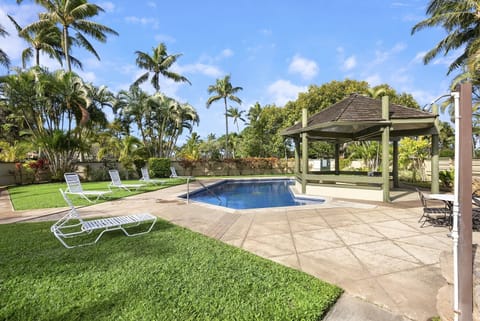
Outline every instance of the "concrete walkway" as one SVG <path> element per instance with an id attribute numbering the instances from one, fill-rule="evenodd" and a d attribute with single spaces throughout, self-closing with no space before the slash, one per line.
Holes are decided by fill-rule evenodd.
<path id="1" fill-rule="evenodd" d="M 321 279 L 338 285 L 347 292 L 325 320 L 349 320 L 346 315 L 350 309 L 354 309 L 352 320 L 425 320 L 436 315 L 436 292 L 444 283 L 439 266 L 439 253 L 452 248 L 447 228 L 437 227 L 420 228 L 417 222 L 421 212 L 417 194 L 406 192 L 397 195 L 398 199 L 391 205 L 379 204 L 369 204 L 332 199 L 321 205 L 236 211 L 210 205 L 192 203 L 188 204 L 176 197 L 187 190 L 183 185 L 96 205 L 81 208 L 80 212 L 85 216 L 105 216 L 149 212 L 173 223 L 190 229 L 287 266 L 303 271 Z M 51 216 L 47 211 L 15 213 L 0 211 L 0 223 L 30 220 L 53 220 L 61 215 L 56 208 Z M 5 207 L 4 193 L 0 193 L 0 209 Z M 366 307 L 368 312 L 363 318 L 358 312 Z"/>

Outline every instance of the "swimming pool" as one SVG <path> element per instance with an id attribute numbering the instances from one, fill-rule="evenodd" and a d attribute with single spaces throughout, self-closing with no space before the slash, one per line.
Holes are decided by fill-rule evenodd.
<path id="1" fill-rule="evenodd" d="M 204 188 L 189 194 L 189 200 L 222 206 L 233 209 L 247 209 L 305 205 L 310 204 L 321 204 L 326 200 L 318 198 L 312 199 L 294 197 L 288 186 L 295 184 L 293 180 L 287 179 L 256 179 L 254 180 L 226 180 L 210 186 L 206 189 Z M 187 194 L 181 197 L 186 198 Z"/>

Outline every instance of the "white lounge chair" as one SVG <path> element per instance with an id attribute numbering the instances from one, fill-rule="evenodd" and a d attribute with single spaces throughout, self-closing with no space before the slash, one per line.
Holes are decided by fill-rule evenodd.
<path id="1" fill-rule="evenodd" d="M 67 189 L 65 191 L 66 194 L 72 194 L 77 195 L 85 199 L 91 203 L 96 202 L 100 197 L 104 198 L 105 194 L 111 193 L 111 191 L 101 191 L 91 190 L 89 191 L 83 190 L 79 177 L 77 173 L 65 173 L 64 176 L 67 185 Z M 95 201 L 90 200 L 89 196 L 92 197 L 96 197 Z"/>
<path id="2" fill-rule="evenodd" d="M 144 186 L 146 185 L 144 184 L 123 184 L 121 181 L 120 176 L 118 170 L 109 170 L 109 175 L 112 181 L 111 182 L 108 186 L 111 191 L 112 186 L 113 187 L 126 190 L 126 191 L 131 192 L 130 188 L 131 189 L 135 189 L 135 191 Z"/>
<path id="3" fill-rule="evenodd" d="M 149 171 L 147 167 L 143 167 L 142 169 L 141 167 L 142 178 L 140 178 L 140 180 L 145 182 L 146 183 L 157 185 L 158 184 L 164 184 L 165 182 L 165 180 L 163 180 L 151 179 L 149 175 Z"/>
<path id="4" fill-rule="evenodd" d="M 53 225 L 51 227 L 51 231 L 58 240 L 67 248 L 89 245 L 97 243 L 98 241 L 105 232 L 115 230 L 121 230 L 128 236 L 133 236 L 145 234 L 151 231 L 157 219 L 157 217 L 147 213 L 98 219 L 90 220 L 83 220 L 70 200 L 64 191 L 60 189 L 60 192 L 70 208 L 70 211 Z M 95 231 L 101 231 L 99 235 L 92 241 L 87 243 L 82 243 L 75 245 L 67 244 L 65 240 L 90 234 Z M 151 222 L 151 223 L 147 230 L 135 233 L 131 233 L 127 232 L 126 228 L 134 227 L 146 222 Z"/>
<path id="5" fill-rule="evenodd" d="M 191 176 L 178 176 L 176 171 L 175 167 L 171 166 L 173 167 L 170 167 L 170 169 L 171 173 L 170 178 L 177 178 L 188 179 L 192 179 L 195 177 Z"/>

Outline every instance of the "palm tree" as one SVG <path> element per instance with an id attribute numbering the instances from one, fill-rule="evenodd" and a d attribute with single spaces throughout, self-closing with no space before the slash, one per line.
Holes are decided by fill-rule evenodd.
<path id="1" fill-rule="evenodd" d="M 230 81 L 230 75 L 226 75 L 223 79 L 217 79 L 215 85 L 210 85 L 208 88 L 208 93 L 210 94 L 215 93 L 215 95 L 209 97 L 206 103 L 207 108 L 209 108 L 213 102 L 223 100 L 224 104 L 225 112 L 226 135 L 225 150 L 225 158 L 228 158 L 228 118 L 227 103 L 227 99 L 235 102 L 241 105 L 241 99 L 234 95 L 239 91 L 244 89 L 241 87 L 233 87 Z"/>
<path id="2" fill-rule="evenodd" d="M 1 49 L 0 50 L 0 65 L 2 65 L 6 67 L 7 69 L 10 65 L 10 60 L 7 54 Z M 0 36 L 3 37 L 8 36 L 8 32 L 6 31 L 2 25 L 0 25 Z"/>
<path id="3" fill-rule="evenodd" d="M 18 33 L 19 37 L 23 38 L 30 46 L 22 51 L 22 62 L 23 68 L 26 68 L 26 64 L 28 60 L 35 56 L 35 66 L 40 66 L 40 52 L 43 51 L 51 58 L 56 59 L 62 66 L 62 58 L 65 56 L 62 49 L 61 42 L 61 37 L 62 35 L 59 29 L 52 23 L 45 23 L 42 28 L 35 28 L 31 25 L 22 28 L 15 20 L 12 16 L 8 15 L 8 17 L 14 25 Z M 74 57 L 70 57 L 72 63 L 78 67 L 82 68 L 81 62 Z"/>
<path id="4" fill-rule="evenodd" d="M 128 129 L 127 134 L 130 133 L 129 123 L 133 121 L 136 125 L 141 134 L 143 145 L 148 146 L 147 135 L 144 124 L 144 116 L 146 113 L 148 106 L 149 95 L 137 86 L 131 86 L 128 91 L 122 89 L 117 96 L 113 108 L 114 113 L 118 114 L 123 124 L 127 125 L 126 128 Z"/>
<path id="5" fill-rule="evenodd" d="M 161 75 L 176 82 L 186 82 L 191 85 L 190 81 L 185 77 L 169 70 L 169 69 L 177 60 L 182 54 L 177 54 L 169 55 L 167 52 L 167 48 L 164 43 L 160 43 L 156 48 L 153 48 L 153 53 L 151 56 L 147 53 L 140 51 L 134 52 L 137 56 L 136 61 L 137 66 L 148 71 L 142 75 L 135 81 L 133 85 L 139 85 L 145 82 L 149 78 L 149 74 L 152 73 L 151 82 L 157 93 L 160 91 L 160 75 Z"/>
<path id="6" fill-rule="evenodd" d="M 480 52 L 480 3 L 476 0 L 431 0 L 426 11 L 428 18 L 416 24 L 412 29 L 411 33 L 413 34 L 427 27 L 443 27 L 449 34 L 424 56 L 424 63 L 427 64 L 434 58 L 441 53 L 447 54 L 451 51 L 462 47 L 463 52 L 450 65 L 447 74 L 459 67 L 470 64 L 472 58 L 477 60 Z"/>
<path id="7" fill-rule="evenodd" d="M 233 123 L 237 126 L 237 132 L 239 132 L 239 127 L 238 120 L 240 120 L 243 122 L 247 121 L 242 117 L 245 112 L 244 110 L 239 110 L 238 107 L 234 107 L 230 106 L 230 107 L 227 111 L 227 115 L 233 119 Z"/>
<path id="8" fill-rule="evenodd" d="M 40 14 L 40 21 L 35 22 L 29 26 L 29 28 L 39 30 L 53 24 L 60 24 L 62 27 L 61 43 L 63 50 L 68 71 L 71 71 L 71 61 L 70 50 L 73 44 L 84 48 L 100 60 L 100 57 L 92 45 L 85 36 L 85 34 L 103 43 L 106 42 L 107 34 L 119 35 L 116 31 L 104 25 L 92 21 L 87 19 L 94 17 L 105 10 L 99 6 L 91 3 L 86 0 L 36 0 L 36 2 L 45 8 L 48 12 Z M 70 38 L 70 29 L 75 30 L 74 38 Z"/>
<path id="9" fill-rule="evenodd" d="M 167 128 L 167 132 L 170 138 L 167 144 L 167 150 L 164 156 L 171 156 L 174 148 L 180 135 L 182 135 L 185 128 L 192 134 L 194 124 L 199 124 L 199 116 L 197 112 L 194 107 L 189 104 L 176 104 L 174 109 L 171 110 L 170 118 L 171 118 L 170 126 Z"/>

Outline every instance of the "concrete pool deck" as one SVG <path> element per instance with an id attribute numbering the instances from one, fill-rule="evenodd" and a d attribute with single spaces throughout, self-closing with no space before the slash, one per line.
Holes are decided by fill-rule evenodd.
<path id="1" fill-rule="evenodd" d="M 268 209 L 244 210 L 231 210 L 211 205 L 192 203 L 188 204 L 176 197 L 186 191 L 186 185 L 180 185 L 119 200 L 80 208 L 80 212 L 86 216 L 110 216 L 143 212 L 149 212 L 168 221 L 279 263 L 305 272 L 343 288 L 349 296 L 361 299 L 389 312 L 392 316 L 391 320 L 425 320 L 436 315 L 436 297 L 438 289 L 445 284 L 439 266 L 439 256 L 441 252 L 452 248 L 452 240 L 446 235 L 450 232 L 444 227 L 419 227 L 418 219 L 422 210 L 416 193 L 412 191 L 398 192 L 392 204 L 351 202 L 332 198 L 322 205 Z M 65 213 L 60 209 L 37 211 L 7 212 L 6 206 L 0 206 L 0 224 L 21 221 L 54 220 Z M 0 201 L 5 205 L 4 193 L 0 193 Z M 362 320 L 358 315 L 353 320 Z M 331 320 L 338 320 L 329 316 Z"/>

